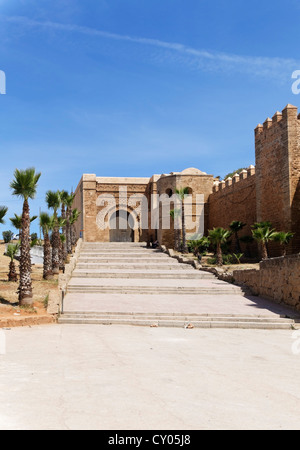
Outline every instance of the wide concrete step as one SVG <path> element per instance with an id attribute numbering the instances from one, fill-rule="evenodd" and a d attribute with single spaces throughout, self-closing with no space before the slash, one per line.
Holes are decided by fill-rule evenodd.
<path id="1" fill-rule="evenodd" d="M 284 318 L 245 316 L 224 316 L 218 315 L 214 316 L 204 315 L 187 315 L 179 314 L 175 315 L 161 314 L 149 314 L 145 313 L 141 314 L 134 313 L 130 314 L 114 313 L 73 313 L 69 312 L 60 316 L 59 323 L 68 324 L 76 324 L 121 325 L 150 326 L 154 327 L 207 328 L 228 328 L 251 329 L 292 329 L 294 324 L 293 320 Z"/>
<path id="2" fill-rule="evenodd" d="M 132 312 L 133 313 L 119 312 L 114 312 L 110 311 L 106 312 L 92 311 L 87 312 L 73 311 L 66 311 L 62 316 L 66 318 L 71 318 L 75 317 L 80 318 L 95 318 L 118 319 L 137 319 L 160 320 L 173 320 L 196 321 L 223 321 L 262 322 L 280 323 L 284 321 L 288 323 L 295 323 L 294 319 L 278 315 L 266 316 L 254 315 L 226 314 L 197 314 L 175 313 Z"/>
<path id="3" fill-rule="evenodd" d="M 148 263 L 153 264 L 160 264 L 173 265 L 178 266 L 179 264 L 176 259 L 172 259 L 167 257 L 163 258 L 151 257 L 153 258 L 145 257 L 130 257 L 128 256 L 120 258 L 121 257 L 112 257 L 108 258 L 107 256 L 80 256 L 78 259 L 78 263 L 97 263 L 101 264 L 108 263 L 114 264 L 133 263 L 138 263 L 139 265 Z"/>
<path id="4" fill-rule="evenodd" d="M 97 284 L 93 285 L 79 285 L 69 284 L 67 291 L 69 293 L 104 293 L 111 294 L 115 293 L 126 294 L 138 294 L 142 295 L 145 294 L 156 295 L 161 294 L 184 295 L 190 295 L 194 296 L 205 295 L 244 295 L 249 292 L 241 288 L 228 286 L 220 288 L 216 287 L 203 287 L 199 288 L 193 287 L 190 288 L 186 287 L 182 287 L 148 286 L 110 286 Z"/>
<path id="5" fill-rule="evenodd" d="M 115 269 L 113 272 L 108 269 L 97 270 L 95 269 L 82 269 L 76 268 L 73 273 L 73 276 L 77 278 L 123 278 L 146 279 L 154 279 L 158 280 L 163 279 L 197 279 L 212 278 L 207 276 L 205 272 L 201 273 L 195 270 L 190 271 L 182 269 L 166 270 L 137 270 Z"/>
<path id="6" fill-rule="evenodd" d="M 158 271 L 163 270 L 161 271 L 170 270 L 186 270 L 190 271 L 192 269 L 188 266 L 183 264 L 182 265 L 176 264 L 172 264 L 174 263 L 168 264 L 167 262 L 163 263 L 152 263 L 143 261 L 142 263 L 127 263 L 122 261 L 118 264 L 116 263 L 114 264 L 110 262 L 104 263 L 102 264 L 97 262 L 95 263 L 88 262 L 84 262 L 78 261 L 76 268 L 80 270 L 96 270 L 101 272 L 103 270 L 140 270 L 141 266 L 146 270 L 154 270 Z"/>
<path id="7" fill-rule="evenodd" d="M 96 257 L 117 258 L 127 257 L 136 258 L 144 258 L 142 257 L 149 258 L 155 257 L 164 258 L 168 258 L 168 255 L 163 253 L 159 252 L 152 254 L 152 255 L 147 252 L 125 251 L 120 252 L 116 251 L 102 251 L 98 250 L 100 251 L 94 251 L 86 252 L 88 251 L 81 252 L 80 256 L 85 257 Z"/>

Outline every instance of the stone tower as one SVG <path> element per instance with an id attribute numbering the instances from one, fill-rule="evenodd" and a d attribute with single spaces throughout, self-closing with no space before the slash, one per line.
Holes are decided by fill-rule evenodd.
<path id="1" fill-rule="evenodd" d="M 256 187 L 257 221 L 271 221 L 273 225 L 277 230 L 284 231 L 291 231 L 295 234 L 290 251 L 295 253 L 300 251 L 300 130 L 300 117 L 296 107 L 289 104 L 281 113 L 277 112 L 272 119 L 268 118 L 263 125 L 259 124 L 255 130 L 256 174 Z"/>

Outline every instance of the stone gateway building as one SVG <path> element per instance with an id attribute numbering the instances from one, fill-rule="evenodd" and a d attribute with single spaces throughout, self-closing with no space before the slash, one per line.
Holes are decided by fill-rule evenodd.
<path id="1" fill-rule="evenodd" d="M 290 253 L 300 252 L 300 116 L 296 106 L 288 105 L 282 112 L 276 112 L 272 119 L 268 118 L 263 125 L 259 124 L 255 130 L 255 165 L 223 181 L 196 168 L 189 168 L 179 172 L 157 175 L 147 178 L 118 178 L 98 177 L 93 174 L 84 174 L 76 190 L 74 206 L 81 211 L 81 217 L 77 224 L 77 236 L 81 235 L 86 242 L 135 242 L 153 240 L 158 240 L 160 244 L 170 247 L 174 246 L 174 220 L 170 218 L 170 209 L 176 209 L 174 198 L 175 191 L 187 187 L 189 194 L 185 203 L 185 215 L 188 237 L 203 235 L 214 227 L 228 228 L 232 220 L 239 220 L 247 224 L 240 235 L 251 235 L 251 224 L 260 221 L 270 221 L 278 231 L 292 231 L 295 235 L 289 248 Z M 270 247 L 270 256 L 278 255 L 279 250 L 277 245 L 273 243 Z"/>

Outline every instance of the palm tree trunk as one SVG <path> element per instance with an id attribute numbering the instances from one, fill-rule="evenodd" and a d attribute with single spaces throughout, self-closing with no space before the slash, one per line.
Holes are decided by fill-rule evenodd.
<path id="1" fill-rule="evenodd" d="M 73 223 L 71 226 L 71 238 L 72 246 L 75 246 L 76 244 L 76 235 L 75 226 Z"/>
<path id="2" fill-rule="evenodd" d="M 63 261 L 65 262 L 67 258 L 67 243 L 66 239 L 63 243 Z M 64 204 L 62 204 L 61 213 L 62 219 L 66 220 L 66 209 Z M 63 228 L 63 234 L 66 238 L 66 232 L 67 232 L 66 228 L 66 224 Z"/>
<path id="3" fill-rule="evenodd" d="M 216 260 L 218 266 L 222 266 L 223 265 L 223 261 L 221 245 L 220 243 L 217 243 L 217 249 L 216 258 L 217 262 Z"/>
<path id="4" fill-rule="evenodd" d="M 236 231 L 235 233 L 235 253 L 241 253 L 241 249 L 239 240 L 238 236 L 238 234 Z"/>
<path id="5" fill-rule="evenodd" d="M 59 267 L 60 265 L 60 270 L 64 271 L 65 269 L 65 265 L 64 261 L 65 263 L 64 254 L 64 241 L 63 243 L 61 239 L 60 240 L 60 247 L 59 256 L 60 262 Z"/>
<path id="6" fill-rule="evenodd" d="M 11 260 L 9 266 L 9 271 L 8 278 L 9 282 L 17 282 L 18 277 L 17 276 L 16 268 L 14 260 Z"/>
<path id="7" fill-rule="evenodd" d="M 177 251 L 179 250 L 180 242 L 180 231 L 179 229 L 175 229 L 174 231 L 175 237 L 175 243 L 174 241 L 175 246 L 175 250 Z"/>
<path id="8" fill-rule="evenodd" d="M 267 259 L 268 259 L 268 253 L 266 243 L 262 241 L 261 244 L 261 254 L 262 260 Z"/>
<path id="9" fill-rule="evenodd" d="M 185 213 L 184 202 L 184 198 L 182 201 L 182 252 L 184 253 L 188 253 L 188 251 L 186 241 L 186 235 L 185 218 Z"/>
<path id="10" fill-rule="evenodd" d="M 67 210 L 67 214 L 66 221 L 67 219 L 66 226 L 66 239 L 67 253 L 70 254 L 72 253 L 72 249 L 71 234 L 71 227 L 70 222 L 71 208 L 68 207 Z"/>
<path id="11" fill-rule="evenodd" d="M 30 243 L 30 220 L 29 207 L 28 200 L 24 200 L 22 218 L 22 230 L 21 234 L 20 257 L 20 279 L 18 292 L 19 296 L 19 301 L 20 305 L 31 305 L 33 302 L 31 274 L 31 266 Z"/>
<path id="12" fill-rule="evenodd" d="M 60 261 L 59 256 L 60 242 L 59 229 L 56 225 L 53 230 L 53 234 L 52 251 L 52 269 L 54 274 L 58 274 L 59 272 Z"/>
<path id="13" fill-rule="evenodd" d="M 44 257 L 43 276 L 44 280 L 48 280 L 53 278 L 52 265 L 51 246 L 50 242 L 49 235 L 48 233 L 44 233 Z"/>

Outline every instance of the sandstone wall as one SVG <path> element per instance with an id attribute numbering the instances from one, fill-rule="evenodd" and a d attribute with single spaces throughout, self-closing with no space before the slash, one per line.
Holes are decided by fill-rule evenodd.
<path id="1" fill-rule="evenodd" d="M 214 180 L 214 176 L 205 174 L 194 174 L 172 173 L 172 174 L 160 177 L 157 181 L 157 192 L 159 195 L 166 194 L 175 194 L 177 189 L 185 188 L 185 187 L 189 188 L 190 194 L 190 198 L 186 198 L 185 205 L 186 230 L 188 238 L 198 233 L 202 234 L 207 232 L 208 224 L 208 211 L 207 204 L 209 196 L 212 191 Z M 166 214 L 169 216 L 168 208 L 163 208 L 162 202 L 159 206 L 160 226 L 157 234 L 159 242 L 169 248 L 174 248 L 174 224 L 173 220 L 170 220 L 170 229 L 163 229 L 162 222 L 167 219 Z M 171 202 L 170 209 L 174 209 L 174 203 Z M 200 228 L 203 220 L 204 222 L 204 230 Z M 197 198 L 197 194 L 203 196 L 202 199 Z M 197 202 L 199 203 L 197 207 Z"/>
<path id="2" fill-rule="evenodd" d="M 272 119 L 268 118 L 263 125 L 259 124 L 255 130 L 256 168 L 257 221 L 271 221 L 272 225 L 279 231 L 291 231 L 296 234 L 289 252 L 294 253 L 300 250 L 300 231 L 299 227 L 300 223 L 300 195 L 299 188 L 300 166 L 300 122 L 297 116 L 297 107 L 288 104 L 282 113 L 277 112 Z M 269 247 L 271 256 L 278 256 L 280 251 L 279 247 L 271 243 Z"/>
<path id="3" fill-rule="evenodd" d="M 271 299 L 277 303 L 283 303 L 292 307 L 299 311 L 300 311 L 300 254 L 285 256 L 262 261 L 259 270 L 235 270 L 233 273 L 233 277 L 238 284 L 243 284 L 249 287 L 255 295 L 259 295 Z"/>
<path id="4" fill-rule="evenodd" d="M 83 180 L 81 180 L 75 191 L 75 198 L 73 204 L 73 209 L 77 208 L 80 212 L 81 213 L 79 218 L 77 222 L 75 223 L 76 237 L 79 238 L 81 234 L 84 227 L 84 217 L 83 196 Z"/>
<path id="5" fill-rule="evenodd" d="M 209 197 L 209 229 L 216 227 L 222 227 L 228 229 L 232 221 L 241 221 L 247 224 L 239 234 L 240 237 L 246 235 L 252 235 L 251 230 L 251 225 L 256 222 L 256 181 L 255 168 L 251 165 L 246 172 L 246 169 L 238 175 L 221 182 L 216 182 L 212 193 Z M 251 244 L 252 255 L 257 252 L 257 244 Z M 245 251 L 244 244 L 241 243 L 242 250 Z M 232 251 L 234 246 L 232 241 Z"/>

